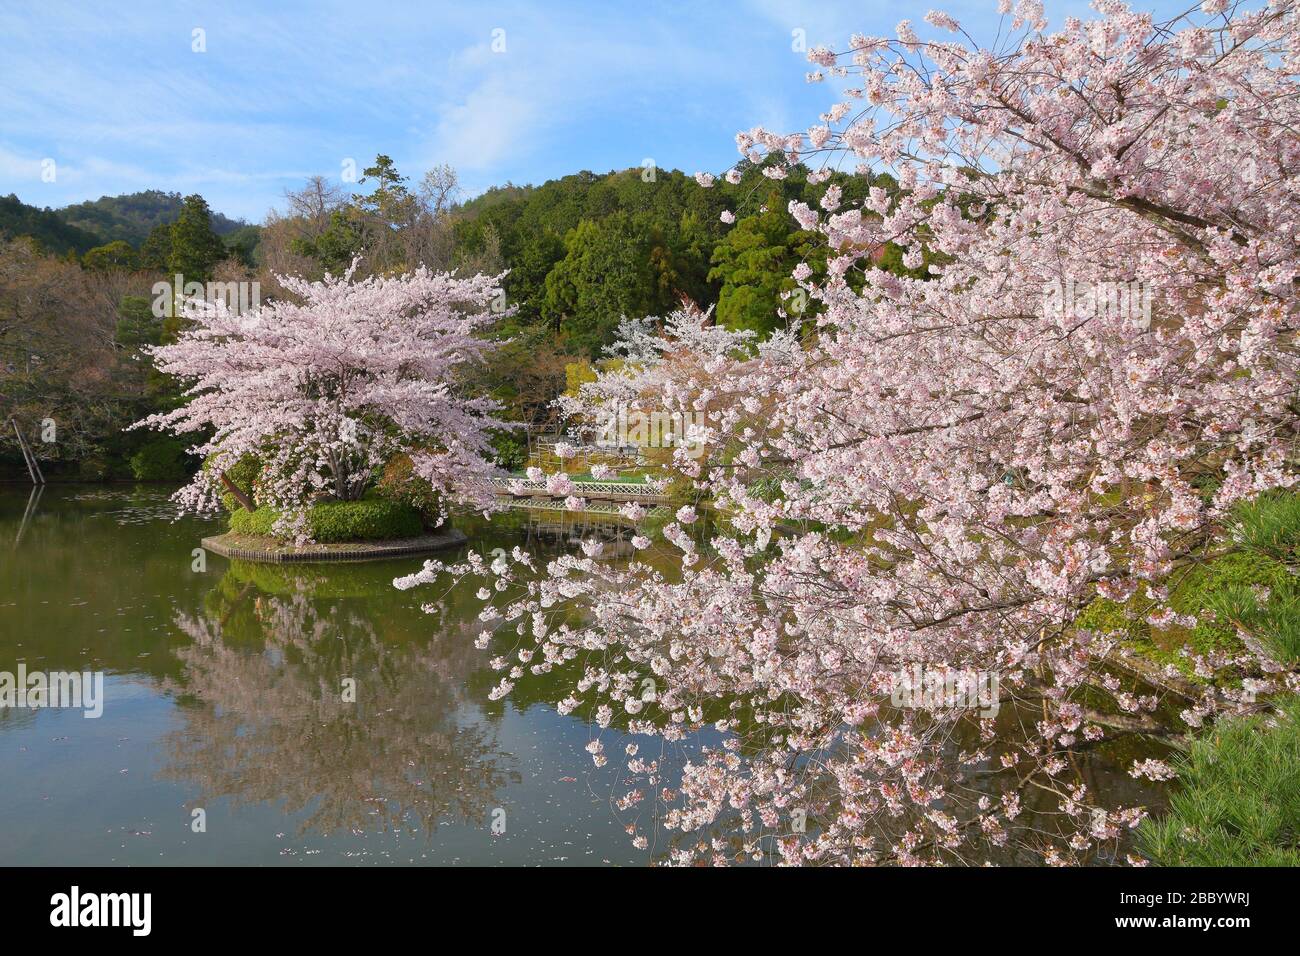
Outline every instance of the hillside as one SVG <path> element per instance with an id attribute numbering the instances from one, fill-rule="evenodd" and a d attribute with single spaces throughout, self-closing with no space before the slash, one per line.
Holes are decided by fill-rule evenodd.
<path id="1" fill-rule="evenodd" d="M 893 191 L 893 178 L 834 174 L 830 179 L 810 183 L 807 168 L 796 167 L 778 181 L 764 176 L 761 166 L 741 164 L 736 182 L 720 179 L 709 188 L 700 188 L 694 177 L 677 170 L 623 169 L 602 174 L 585 170 L 534 186 L 507 185 L 489 190 L 459 207 L 453 219 L 456 256 L 490 263 L 494 252 L 509 271 L 504 284 L 520 325 L 544 324 L 563 336 L 569 349 L 594 355 L 609 343 L 620 318 L 669 314 L 685 296 L 701 306 L 716 306 L 720 323 L 765 334 L 772 331 L 785 296 L 796 286 L 789 274 L 804 259 L 816 270 L 823 269 L 825 257 L 786 212 L 791 200 L 816 205 L 830 185 L 838 189 L 844 202 L 862 200 L 873 183 Z"/>
<path id="2" fill-rule="evenodd" d="M 50 252 L 62 255 L 74 249 L 79 255 L 103 242 L 97 234 L 70 224 L 62 218 L 57 211 L 28 205 L 20 201 L 15 194 L 0 197 L 0 236 L 12 237 L 30 236 L 38 240 L 44 248 Z"/>
<path id="3" fill-rule="evenodd" d="M 119 196 L 103 196 L 96 200 L 74 204 L 55 211 L 56 215 L 70 225 L 100 237 L 100 244 L 122 239 L 137 248 L 157 224 L 174 222 L 179 214 L 183 203 L 181 193 L 147 190 Z M 244 221 L 232 219 L 214 211 L 212 215 L 212 228 L 219 235 L 227 235 L 247 225 Z"/>

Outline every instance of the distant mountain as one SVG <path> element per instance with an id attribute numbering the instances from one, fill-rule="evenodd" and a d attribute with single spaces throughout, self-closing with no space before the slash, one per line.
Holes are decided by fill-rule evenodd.
<path id="1" fill-rule="evenodd" d="M 91 232 L 68 223 L 57 211 L 27 205 L 12 195 L 0 197 L 0 236 L 11 238 L 30 236 L 38 240 L 47 251 L 62 255 L 74 249 L 79 255 L 104 242 L 97 233 Z"/>
<path id="2" fill-rule="evenodd" d="M 170 223 L 177 219 L 183 204 L 183 196 L 178 192 L 164 192 L 160 190 L 149 190 L 141 192 L 118 196 L 103 196 L 97 200 L 78 203 L 55 211 L 70 226 L 100 236 L 100 244 L 122 239 L 138 248 L 153 228 L 160 223 Z M 232 219 L 214 211 L 212 215 L 212 228 L 219 235 L 227 235 L 248 225 L 245 221 Z"/>

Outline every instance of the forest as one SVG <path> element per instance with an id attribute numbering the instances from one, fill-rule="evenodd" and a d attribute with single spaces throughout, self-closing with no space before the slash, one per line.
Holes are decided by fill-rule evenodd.
<path id="1" fill-rule="evenodd" d="M 0 478 L 21 478 L 26 471 L 10 418 L 23 429 L 49 477 L 97 480 L 178 480 L 198 466 L 180 440 L 124 430 L 122 426 L 180 401 L 177 385 L 152 370 L 140 349 L 173 340 L 179 328 L 169 305 L 160 308 L 155 287 L 159 282 L 243 283 L 265 302 L 286 294 L 277 276 L 315 278 L 344 272 L 358 259 L 357 275 L 398 275 L 419 267 L 503 276 L 509 311 L 487 334 L 500 346 L 460 384 L 468 393 L 492 396 L 502 404 L 501 415 L 543 433 L 560 427 L 552 402 L 602 358 L 622 319 L 667 315 L 686 301 L 711 310 L 715 323 L 764 335 L 813 314 L 791 273 L 804 262 L 818 275 L 825 271 L 826 247 L 788 215 L 790 203 L 816 203 L 833 187 L 848 201 L 862 201 L 873 186 L 894 194 L 897 186 L 888 174 L 837 174 L 810 182 L 807 168 L 794 164 L 778 178 L 763 174 L 778 162 L 745 163 L 705 189 L 696 176 L 647 166 L 599 174 L 583 171 L 534 186 L 509 183 L 466 198 L 455 169 L 442 164 L 412 179 L 381 153 L 353 185 L 313 176 L 256 225 L 213 211 L 203 197 L 152 190 L 49 210 L 26 205 L 15 196 L 0 198 L 0 400 L 6 429 L 0 435 Z M 526 438 L 504 430 L 497 437 L 499 464 L 517 468 L 523 461 Z M 873 258 L 878 266 L 910 275 L 897 248 L 889 244 Z"/>

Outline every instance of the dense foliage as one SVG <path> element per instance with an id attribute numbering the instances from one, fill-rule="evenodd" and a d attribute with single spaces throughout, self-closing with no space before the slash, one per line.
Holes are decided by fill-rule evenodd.
<path id="1" fill-rule="evenodd" d="M 423 529 L 420 512 L 410 505 L 382 498 L 368 498 L 355 501 L 323 501 L 310 506 L 306 516 L 306 528 L 311 539 L 320 543 L 340 543 L 354 541 L 378 541 L 395 540 L 417 536 Z M 237 510 L 231 514 L 230 527 L 233 532 L 252 535 L 273 536 L 283 515 L 276 509 L 265 505 L 255 511 Z"/>
<path id="2" fill-rule="evenodd" d="M 180 193 L 148 190 L 141 192 L 110 197 L 106 196 L 60 208 L 55 214 L 66 223 L 99 237 L 101 243 L 122 241 L 138 249 L 155 227 L 175 222 L 181 216 L 185 202 Z M 221 237 L 247 226 L 240 220 L 236 220 L 214 212 L 211 224 L 214 232 Z"/>
<path id="3" fill-rule="evenodd" d="M 0 477 L 26 477 L 9 417 L 19 424 L 42 463 L 47 477 L 131 478 L 130 459 L 150 437 L 121 430 L 135 418 L 168 405 L 169 386 L 152 372 L 138 349 L 165 337 L 166 323 L 152 314 L 148 297 L 130 295 L 141 288 L 142 281 L 120 270 L 87 270 L 72 261 L 47 255 L 29 238 L 0 243 L 0 407 L 6 417 L 0 435 Z"/>
<path id="4" fill-rule="evenodd" d="M 1153 862 L 1166 866 L 1300 866 L 1300 759 L 1300 696 L 1293 696 L 1272 715 L 1226 720 L 1193 740 L 1187 752 L 1175 762 L 1180 782 L 1169 813 L 1158 820 L 1144 820 L 1139 830 L 1140 846 Z"/>
<path id="5" fill-rule="evenodd" d="M 0 196 L 0 238 L 25 236 L 35 240 L 41 248 L 55 254 L 62 255 L 69 253 L 80 254 L 99 244 L 99 238 L 96 234 L 69 224 L 55 211 L 27 205 L 12 194 L 8 196 Z"/>
<path id="6" fill-rule="evenodd" d="M 716 304 L 723 324 L 772 330 L 782 294 L 795 288 L 790 273 L 799 261 L 819 262 L 806 234 L 784 212 L 789 201 L 818 202 L 828 188 L 836 187 L 848 198 L 862 199 L 873 185 L 893 191 L 890 176 L 835 174 L 815 182 L 797 164 L 781 181 L 767 178 L 764 163 L 743 163 L 735 179 L 704 190 L 695 179 L 677 171 L 634 169 L 602 175 L 584 172 L 534 187 L 495 188 L 463 206 L 455 220 L 456 249 L 463 255 L 496 250 L 510 271 L 505 284 L 521 327 L 541 323 L 554 330 L 563 346 L 578 354 L 594 356 L 613 341 L 615 330 L 622 319 L 667 314 L 685 298 L 704 308 Z"/>
<path id="7" fill-rule="evenodd" d="M 505 274 L 506 302 L 512 307 L 488 333 L 500 346 L 466 386 L 501 403 L 503 416 L 545 431 L 558 427 L 552 403 L 564 390 L 571 367 L 588 363 L 610 345 L 621 319 L 665 314 L 686 298 L 706 307 L 715 304 L 722 324 L 768 332 L 786 324 L 779 311 L 796 288 L 790 270 L 805 258 L 820 275 L 826 255 L 784 211 L 789 201 L 817 202 L 833 184 L 846 196 L 861 198 L 873 184 L 894 191 L 889 175 L 841 175 L 813 183 L 800 165 L 779 181 L 765 177 L 760 164 L 742 163 L 737 179 L 707 190 L 682 172 L 641 168 L 604 174 L 580 173 L 534 187 L 506 186 L 461 203 L 455 170 L 437 166 L 413 184 L 382 154 L 367 169 L 353 194 L 317 176 L 286 197 L 286 209 L 271 214 L 264 226 L 246 226 L 209 209 L 204 198 L 151 191 L 93 201 L 45 213 L 9 199 L 10 214 L 0 215 L 0 232 L 33 235 L 45 244 L 14 258 L 0 287 L 0 301 L 18 302 L 35 271 L 72 268 L 41 263 L 41 253 L 76 253 L 85 273 L 74 284 L 102 289 L 106 297 L 97 320 L 120 334 L 75 342 L 87 363 L 106 368 L 140 366 L 138 348 L 174 338 L 181 322 L 158 315 L 157 280 L 257 282 L 263 300 L 287 294 L 276 277 L 285 273 L 315 279 L 347 269 L 356 255 L 365 253 L 359 276 L 418 268 Z M 79 416 L 79 442 L 39 449 L 54 466 L 95 459 L 89 474 L 126 478 L 141 438 L 120 435 L 120 426 L 143 412 L 173 408 L 176 389 L 157 373 L 143 371 L 118 383 L 110 404 L 138 411 Z M 49 296 L 38 315 L 26 306 L 22 324 L 58 322 L 77 297 L 66 292 Z M 518 468 L 528 448 L 521 436 L 501 431 L 493 438 L 498 461 Z M 47 364 L 30 382 L 57 394 L 61 374 Z M 12 437 L 0 437 L 7 471 L 22 470 Z M 49 415 L 21 402 L 18 409 L 28 428 Z M 21 379 L 0 380 L 0 393 L 19 391 Z M 896 248 L 880 259 L 903 274 Z"/>

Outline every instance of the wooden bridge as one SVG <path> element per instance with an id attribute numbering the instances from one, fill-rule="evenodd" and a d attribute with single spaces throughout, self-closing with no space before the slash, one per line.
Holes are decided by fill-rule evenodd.
<path id="1" fill-rule="evenodd" d="M 646 483 L 588 480 L 573 480 L 572 495 L 590 501 L 623 502 L 639 502 L 647 505 L 666 504 L 671 500 L 669 496 L 658 491 L 653 485 Z M 527 478 L 491 478 L 486 480 L 497 496 L 521 499 L 553 499 L 562 497 L 548 490 L 544 480 L 535 481 Z"/>
<path id="2" fill-rule="evenodd" d="M 565 505 L 563 500 L 554 497 L 536 498 L 511 497 L 504 506 L 509 509 L 524 511 L 531 516 L 545 513 L 566 516 L 576 515 L 587 516 L 602 520 L 626 521 L 620 510 L 621 502 L 589 500 L 581 511 L 570 511 Z M 672 514 L 672 507 L 661 504 L 651 504 L 646 507 L 646 514 L 650 516 L 663 516 Z"/>

